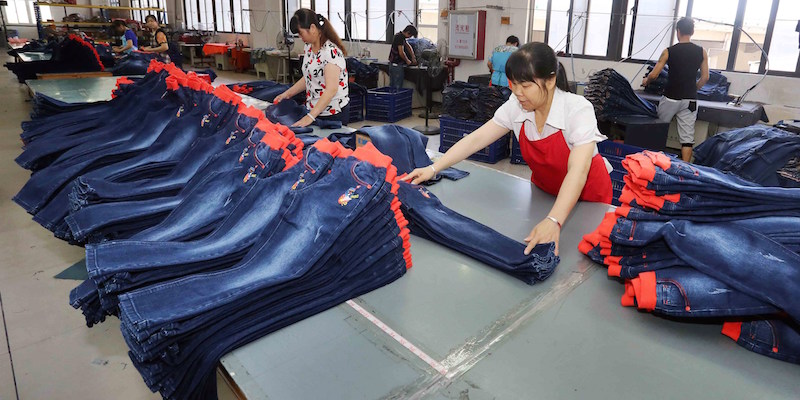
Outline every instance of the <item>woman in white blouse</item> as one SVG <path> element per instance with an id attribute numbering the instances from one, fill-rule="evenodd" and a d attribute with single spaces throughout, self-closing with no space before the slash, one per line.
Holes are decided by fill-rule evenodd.
<path id="1" fill-rule="evenodd" d="M 416 169 L 403 178 L 415 184 L 429 180 L 439 171 L 449 167 L 491 144 L 511 130 L 519 141 L 522 155 L 532 172 L 531 182 L 542 190 L 557 197 L 546 218 L 537 224 L 524 240 L 528 243 L 524 254 L 528 254 L 537 243 L 555 242 L 557 255 L 561 228 L 578 200 L 611 203 L 612 187 L 609 173 L 612 167 L 598 152 L 596 143 L 607 139 L 599 132 L 592 104 L 584 98 L 569 92 L 566 74 L 554 52 L 546 43 L 528 43 L 511 55 L 504 66 L 513 94 L 508 101 L 497 110 L 492 119 L 453 146 L 432 166 Z"/>
<path id="2" fill-rule="evenodd" d="M 293 124 L 293 126 L 304 127 L 313 123 L 316 119 L 337 120 L 346 125 L 349 120 L 349 102 L 348 75 L 346 67 L 346 52 L 340 38 L 333 28 L 331 23 L 323 16 L 309 9 L 300 9 L 296 11 L 290 22 L 290 29 L 293 33 L 298 34 L 305 43 L 302 62 L 302 70 L 305 77 L 274 99 L 275 103 L 292 97 L 304 91 L 306 95 L 306 106 L 310 111 L 302 118 Z"/>

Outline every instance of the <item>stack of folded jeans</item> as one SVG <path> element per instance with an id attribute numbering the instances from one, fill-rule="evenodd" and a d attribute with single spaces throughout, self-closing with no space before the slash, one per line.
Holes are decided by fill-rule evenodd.
<path id="1" fill-rule="evenodd" d="M 31 101 L 33 110 L 29 116 L 33 120 L 50 116 L 66 112 L 70 112 L 90 107 L 96 106 L 99 103 L 67 103 L 41 93 L 37 92 Z"/>
<path id="2" fill-rule="evenodd" d="M 195 175 L 211 156 L 235 147 L 241 152 L 256 123 L 283 136 L 299 149 L 302 145 L 286 127 L 277 127 L 266 120 L 260 111 L 242 104 L 240 98 L 224 87 L 215 89 L 193 74 L 185 74 L 176 67 L 154 62 L 154 70 L 136 84 L 123 96 L 97 106 L 34 121 L 24 126 L 23 140 L 27 142 L 25 150 L 16 160 L 19 164 L 36 172 L 13 200 L 34 215 L 34 220 L 53 231 L 57 237 L 76 243 L 125 237 L 158 223 L 163 216 L 164 210 L 148 219 L 132 213 L 135 209 L 119 202 L 133 200 L 139 201 L 176 195 Z M 132 129 L 120 132 L 115 126 L 131 126 L 134 121 L 144 121 Z M 110 124 L 107 112 L 111 109 L 117 118 Z M 141 107 L 141 99 L 154 99 L 145 107 Z"/>
<path id="3" fill-rule="evenodd" d="M 152 60 L 164 61 L 162 57 L 155 53 L 137 52 L 132 52 L 117 60 L 113 67 L 108 69 L 114 76 L 136 75 L 142 75 L 146 74 Z"/>
<path id="4" fill-rule="evenodd" d="M 456 81 L 446 87 L 443 91 L 443 102 L 442 100 L 443 113 L 451 116 L 455 118 L 481 122 L 485 122 L 491 119 L 498 108 L 506 102 L 511 94 L 511 90 L 506 87 L 490 86 L 484 86 L 476 84 L 467 83 L 462 81 Z"/>
<path id="5" fill-rule="evenodd" d="M 800 187 L 800 182 L 787 178 L 786 172 L 792 169 L 791 161 L 800 157 L 800 136 L 781 129 L 764 125 L 758 124 L 725 132 L 710 137 L 694 149 L 694 159 L 696 164 L 712 167 L 719 170 L 732 173 L 749 181 L 765 186 Z"/>
<path id="6" fill-rule="evenodd" d="M 613 69 L 607 68 L 591 75 L 583 95 L 593 104 L 597 118 L 603 120 L 612 120 L 617 117 L 638 116 L 653 118 L 658 118 L 656 109 L 654 105 L 638 96 L 633 90 L 626 78 Z"/>
<path id="7" fill-rule="evenodd" d="M 289 85 L 282 84 L 272 81 L 254 81 L 250 82 L 232 84 L 228 84 L 227 87 L 237 93 L 244 94 L 268 102 L 273 102 L 275 97 L 281 94 L 289 88 Z M 305 103 L 305 93 L 301 93 L 291 98 L 301 104 Z"/>
<path id="8" fill-rule="evenodd" d="M 800 330 L 776 328 L 770 332 L 768 346 L 761 340 L 765 337 L 764 326 L 796 327 L 800 317 L 800 301 L 796 295 L 800 276 L 800 189 L 761 186 L 711 168 L 684 163 L 660 153 L 645 152 L 627 156 L 623 163 L 628 173 L 620 199 L 622 206 L 607 214 L 597 230 L 585 237 L 578 249 L 597 262 L 608 266 L 608 275 L 625 279 L 625 289 L 621 304 L 664 315 L 681 318 L 716 318 L 725 321 L 745 322 L 741 327 L 748 330 L 747 338 L 735 337 L 745 347 L 777 359 L 793 362 L 800 362 Z M 749 329 L 761 332 L 750 337 Z M 733 337 L 729 326 L 725 333 Z"/>
<path id="9" fill-rule="evenodd" d="M 732 100 L 732 96 L 728 95 L 730 84 L 725 76 L 719 70 L 709 70 L 709 79 L 707 83 L 697 91 L 697 99 L 702 100 L 726 102 Z M 661 95 L 664 93 L 667 84 L 669 67 L 665 65 L 656 79 L 652 80 L 644 89 L 646 92 Z M 645 76 L 649 75 L 656 63 L 648 62 L 647 70 Z M 700 74 L 698 70 L 698 80 Z"/>
<path id="10" fill-rule="evenodd" d="M 54 48 L 51 60 L 44 60 L 15 63 L 6 63 L 5 66 L 15 74 L 19 82 L 22 83 L 29 79 L 36 79 L 37 74 L 46 73 L 81 72 L 86 72 L 103 71 L 104 67 L 94 46 L 76 35 L 71 34 Z"/>
<path id="11" fill-rule="evenodd" d="M 269 177 L 257 175 L 250 179 L 248 190 L 232 202 L 238 202 L 212 233 L 192 241 L 153 241 L 131 240 L 110 242 L 87 247 L 87 266 L 92 281 L 100 288 L 101 300 L 118 301 L 123 335 L 130 348 L 130 357 L 150 388 L 159 391 L 166 398 L 209 398 L 216 394 L 214 373 L 219 358 L 230 351 L 283 327 L 389 283 L 401 277 L 411 265 L 408 225 L 399 209 L 397 177 L 389 159 L 370 146 L 351 151 L 323 139 L 307 151 L 302 162 Z"/>

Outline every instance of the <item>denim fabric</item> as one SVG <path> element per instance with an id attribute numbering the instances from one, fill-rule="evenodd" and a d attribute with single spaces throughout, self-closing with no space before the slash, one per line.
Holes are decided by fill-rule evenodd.
<path id="1" fill-rule="evenodd" d="M 484 225 L 457 213 L 446 207 L 431 193 L 424 187 L 401 182 L 399 192 L 403 213 L 409 221 L 409 226 L 413 234 L 435 242 L 472 257 L 492 267 L 530 284 L 544 280 L 552 274 L 560 260 L 554 253 L 554 243 L 538 244 L 528 256 L 523 254 L 526 245 L 509 238 Z"/>
<path id="2" fill-rule="evenodd" d="M 733 339 L 741 346 L 751 351 L 776 359 L 800 365 L 800 326 L 790 321 L 777 319 L 768 319 L 725 323 L 722 332 Z"/>
<path id="3" fill-rule="evenodd" d="M 403 63 L 398 64 L 394 63 L 390 63 L 388 67 L 388 72 L 390 80 L 389 87 L 397 89 L 402 88 L 404 79 L 404 72 L 405 64 Z"/>
<path id="4" fill-rule="evenodd" d="M 588 84 L 583 94 L 594 106 L 597 117 L 602 120 L 608 120 L 624 116 L 644 116 L 652 118 L 658 118 L 655 106 L 639 97 L 632 89 L 628 80 L 611 68 L 608 68 L 597 72 L 590 76 Z"/>
<path id="5" fill-rule="evenodd" d="M 293 124 L 301 119 L 308 114 L 309 110 L 305 106 L 301 105 L 290 99 L 287 99 L 276 104 L 271 105 L 264 111 L 266 116 L 271 122 L 281 124 L 290 127 L 296 134 L 309 133 L 314 130 L 309 127 L 292 127 Z M 334 129 L 341 128 L 342 124 L 341 117 L 335 116 L 329 117 L 318 117 L 313 123 L 323 129 Z M 345 114 L 343 109 L 342 115 Z"/>
<path id="6" fill-rule="evenodd" d="M 476 84 L 467 83 L 460 81 L 456 81 L 446 87 L 442 92 L 443 99 L 442 101 L 443 113 L 459 119 L 481 122 L 485 122 L 491 119 L 498 108 L 504 104 L 509 98 L 511 94 L 511 90 L 507 87 L 493 86 L 483 86 Z"/>
<path id="7" fill-rule="evenodd" d="M 748 127 L 736 129 L 712 136 L 694 149 L 695 164 L 711 167 L 726 172 L 731 172 L 744 179 L 765 186 L 799 187 L 797 183 L 781 179 L 779 172 L 790 160 L 800 154 L 800 137 L 784 130 L 763 125 L 755 125 Z"/>
<path id="8" fill-rule="evenodd" d="M 431 166 L 432 162 L 425 151 L 427 144 L 428 138 L 415 130 L 397 125 L 381 125 L 383 126 L 364 127 L 356 132 L 369 136 L 371 142 L 379 151 L 389 156 L 400 174 L 408 173 L 417 168 Z M 462 179 L 470 174 L 467 172 L 453 168 L 449 168 L 437 173 L 443 177 L 453 180 Z"/>
<path id="9" fill-rule="evenodd" d="M 660 314 L 675 317 L 725 318 L 776 314 L 781 313 L 779 309 L 765 302 L 744 294 L 726 284 L 690 267 L 677 267 L 642 273 L 626 283 L 626 291 L 622 298 L 623 305 L 633 305 L 634 299 L 638 308 Z"/>

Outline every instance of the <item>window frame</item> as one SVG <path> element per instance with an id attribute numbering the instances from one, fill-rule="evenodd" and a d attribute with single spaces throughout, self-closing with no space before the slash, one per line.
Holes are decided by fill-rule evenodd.
<path id="1" fill-rule="evenodd" d="M 211 22 L 213 26 L 213 31 L 219 33 L 242 34 L 252 34 L 252 27 L 247 24 L 250 30 L 240 32 L 236 30 L 237 23 L 236 15 L 234 3 L 238 1 L 241 10 L 249 9 L 249 7 L 243 7 L 242 0 L 211 0 L 211 21 L 206 21 L 206 23 Z M 223 30 L 219 28 L 223 25 L 221 21 L 217 21 L 217 15 L 218 1 L 220 6 L 223 1 L 228 3 L 230 18 L 231 30 Z M 188 22 L 188 13 L 187 2 L 194 2 L 192 9 L 196 14 L 197 20 L 201 20 L 202 15 L 200 13 L 200 0 L 183 0 L 183 10 L 184 22 L 187 23 L 187 29 L 189 29 Z M 244 22 L 249 16 L 248 12 L 243 12 L 241 16 L 242 19 L 241 24 L 243 28 L 246 24 Z M 159 2 L 162 0 L 139 0 L 142 1 L 155 1 Z"/>
<path id="2" fill-rule="evenodd" d="M 393 38 L 396 32 L 395 21 L 386 21 L 387 27 L 384 40 L 355 39 L 350 37 L 352 32 L 353 18 L 345 18 L 345 31 L 341 38 L 343 41 L 364 43 L 391 44 Z M 287 2 L 296 0 L 283 0 L 282 8 L 284 29 L 288 31 L 287 21 L 292 17 L 288 15 L 289 6 Z M 415 0 L 414 19 L 413 24 L 417 27 L 419 18 L 419 0 Z M 395 0 L 386 0 L 386 13 L 389 14 L 391 10 L 395 10 Z M 351 0 L 344 0 L 345 10 L 345 15 L 351 15 Z M 311 8 L 315 10 L 317 1 L 330 1 L 328 0 L 311 0 Z M 369 1 L 367 1 L 367 18 L 369 18 Z M 330 5 L 326 17 L 330 18 Z M 369 22 L 367 22 L 367 29 L 369 29 Z M 366 36 L 369 37 L 369 30 Z"/>
<path id="3" fill-rule="evenodd" d="M 625 26 L 628 10 L 632 11 L 631 20 L 631 29 L 628 46 L 628 53 L 632 52 L 635 33 L 639 2 L 645 0 L 613 0 L 612 15 L 606 56 L 597 56 L 578 54 L 570 54 L 572 41 L 568 41 L 565 52 L 568 56 L 580 59 L 619 61 L 624 59 L 629 63 L 643 64 L 650 60 L 634 59 L 629 59 L 623 56 Z M 766 67 L 766 55 L 762 53 L 758 72 L 735 71 L 735 64 L 742 35 L 740 30 L 744 23 L 745 12 L 748 1 L 760 1 L 758 0 L 738 0 L 736 14 L 726 67 L 723 71 L 727 72 L 763 75 Z M 792 0 L 769 0 L 771 9 L 762 47 L 765 53 L 769 54 L 779 7 L 781 1 L 794 1 Z M 552 11 L 552 0 L 547 0 L 546 19 L 544 31 L 545 37 L 544 42 L 549 43 Z M 768 71 L 767 74 L 771 76 L 800 77 L 800 57 L 799 55 L 795 71 Z M 694 2 L 703 0 L 676 0 L 674 15 L 675 18 L 679 17 L 679 1 L 686 1 L 686 17 L 692 17 Z M 567 34 L 572 36 L 573 18 L 574 12 L 570 11 L 567 26 Z M 533 18 L 529 18 L 526 30 L 530 34 L 533 28 Z M 675 27 L 673 26 L 670 33 L 670 44 L 674 44 L 675 38 Z M 575 0 L 570 0 L 570 10 L 574 8 Z M 533 0 L 528 3 L 533 5 Z"/>

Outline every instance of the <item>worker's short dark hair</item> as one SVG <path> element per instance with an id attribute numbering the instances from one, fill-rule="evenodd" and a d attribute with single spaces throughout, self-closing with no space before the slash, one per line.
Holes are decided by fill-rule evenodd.
<path id="1" fill-rule="evenodd" d="M 676 23 L 676 27 L 679 33 L 683 35 L 690 35 L 690 36 L 694 34 L 694 19 L 687 17 L 683 17 Z"/>
<path id="2" fill-rule="evenodd" d="M 117 19 L 112 22 L 112 26 L 115 28 L 126 28 L 128 27 L 125 21 Z"/>
<path id="3" fill-rule="evenodd" d="M 514 35 L 511 35 L 506 39 L 506 43 L 509 43 L 519 47 L 520 41 L 519 43 L 519 38 Z"/>
<path id="4" fill-rule="evenodd" d="M 417 37 L 418 36 L 418 32 L 417 28 L 412 25 L 407 25 L 403 30 L 403 32 L 407 33 L 413 37 Z"/>
<path id="5" fill-rule="evenodd" d="M 158 22 L 158 18 L 154 15 L 150 14 L 145 17 L 145 22 L 152 18 L 154 21 Z"/>

